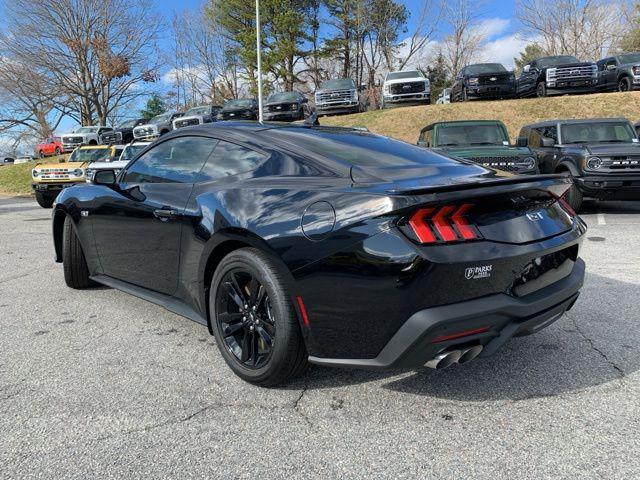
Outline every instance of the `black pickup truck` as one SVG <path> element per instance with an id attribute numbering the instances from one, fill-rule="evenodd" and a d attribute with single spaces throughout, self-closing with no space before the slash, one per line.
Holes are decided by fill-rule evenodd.
<path id="1" fill-rule="evenodd" d="M 102 143 L 109 144 L 115 143 L 124 144 L 134 141 L 133 129 L 138 126 L 146 123 L 148 121 L 142 118 L 127 120 L 120 124 L 112 131 L 107 132 L 102 135 Z"/>
<path id="2" fill-rule="evenodd" d="M 517 82 L 517 92 L 520 97 L 534 96 L 543 97 L 555 95 L 582 93 L 591 93 L 596 90 L 598 83 L 598 73 L 596 64 L 589 62 L 582 62 L 573 56 L 549 56 L 536 59 L 524 66 Z"/>
<path id="3" fill-rule="evenodd" d="M 485 63 L 481 64 L 474 64 L 463 67 L 458 74 L 451 89 L 450 98 L 450 102 L 460 102 L 477 99 L 513 98 L 516 93 L 516 80 L 514 72 L 507 70 L 502 64 L 496 63 Z"/>
<path id="4" fill-rule="evenodd" d="M 604 58 L 596 62 L 598 69 L 598 90 L 605 91 L 618 91 L 623 92 L 640 88 L 640 53 L 625 53 L 614 56 Z"/>
<path id="5" fill-rule="evenodd" d="M 640 200 L 640 145 L 636 132 L 628 120 L 621 118 L 603 119 L 573 120 L 553 120 L 525 126 L 521 129 L 520 136 L 526 137 L 528 145 L 536 154 L 541 173 L 569 173 L 575 182 L 569 191 L 566 199 L 575 211 L 579 211 L 584 196 L 601 200 Z"/>

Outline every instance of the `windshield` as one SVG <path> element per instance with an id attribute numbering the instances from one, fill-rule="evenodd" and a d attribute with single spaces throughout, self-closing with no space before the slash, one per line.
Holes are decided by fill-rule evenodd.
<path id="1" fill-rule="evenodd" d="M 77 128 L 76 133 L 95 133 L 98 131 L 98 127 L 82 127 L 78 129 Z"/>
<path id="2" fill-rule="evenodd" d="M 295 92 L 284 92 L 278 93 L 273 94 L 268 97 L 267 102 L 272 103 L 295 101 L 300 100 L 299 94 Z"/>
<path id="3" fill-rule="evenodd" d="M 210 113 L 211 107 L 207 106 L 196 106 L 198 107 L 193 107 L 189 109 L 185 112 L 184 116 L 201 115 L 205 115 L 209 113 Z"/>
<path id="4" fill-rule="evenodd" d="M 499 72 L 508 72 L 502 64 L 494 63 L 489 63 L 487 64 L 482 64 L 470 65 L 465 68 L 466 74 L 489 74 Z"/>
<path id="5" fill-rule="evenodd" d="M 618 122 L 602 122 L 567 124 L 561 125 L 561 140 L 563 144 L 580 143 L 630 143 L 637 138 L 631 125 L 627 122 L 622 121 Z"/>
<path id="6" fill-rule="evenodd" d="M 270 135 L 288 142 L 320 156 L 351 165 L 382 167 L 417 165 L 430 165 L 442 162 L 442 157 L 434 155 L 427 150 L 401 141 L 360 131 L 350 131 L 338 132 L 319 129 L 295 129 L 280 128 L 270 130 Z"/>
<path id="7" fill-rule="evenodd" d="M 503 128 L 498 124 L 479 124 L 474 125 L 441 125 L 437 127 L 437 146 L 460 146 L 483 145 L 502 145 L 509 140 Z"/>
<path id="8" fill-rule="evenodd" d="M 136 124 L 137 120 L 133 119 L 135 120 L 132 120 L 126 121 L 120 124 L 119 124 L 117 128 L 122 129 L 133 128 Z"/>
<path id="9" fill-rule="evenodd" d="M 234 100 L 230 100 L 223 106 L 226 108 L 251 108 L 253 105 L 253 100 L 249 99 L 238 99 Z"/>
<path id="10" fill-rule="evenodd" d="M 538 66 L 543 68 L 545 67 L 565 64 L 569 64 L 580 63 L 580 60 L 573 56 L 557 56 L 555 57 L 544 57 L 537 60 Z"/>
<path id="11" fill-rule="evenodd" d="M 151 119 L 148 123 L 151 124 L 155 124 L 164 123 L 169 121 L 171 116 L 171 113 L 165 113 L 156 116 Z"/>
<path id="12" fill-rule="evenodd" d="M 640 63 L 640 53 L 630 53 L 628 54 L 624 54 L 620 55 L 617 57 L 620 64 Z"/>
<path id="13" fill-rule="evenodd" d="M 97 149 L 76 149 L 71 155 L 68 162 L 89 162 L 104 161 L 110 159 L 111 150 L 108 148 L 101 148 Z"/>
<path id="14" fill-rule="evenodd" d="M 130 145 L 126 146 L 119 158 L 120 161 L 129 161 L 135 157 L 142 150 L 147 147 L 147 143 L 142 145 Z"/>
<path id="15" fill-rule="evenodd" d="M 394 80 L 401 79 L 414 78 L 418 77 L 423 78 L 423 76 L 420 72 L 416 71 L 402 71 L 398 72 L 392 72 L 387 75 L 387 80 Z"/>
<path id="16" fill-rule="evenodd" d="M 322 83 L 320 89 L 323 90 L 348 89 L 356 89 L 355 82 L 351 79 L 336 79 L 334 80 L 329 80 Z"/>

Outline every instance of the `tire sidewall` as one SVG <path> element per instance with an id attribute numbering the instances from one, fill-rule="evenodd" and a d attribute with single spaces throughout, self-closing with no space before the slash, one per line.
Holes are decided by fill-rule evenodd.
<path id="1" fill-rule="evenodd" d="M 542 82 L 540 82 L 537 87 L 536 89 L 536 93 L 537 97 L 542 98 L 546 97 L 546 87 L 544 83 Z"/>
<path id="2" fill-rule="evenodd" d="M 273 278 L 260 257 L 253 255 L 245 248 L 232 253 L 223 259 L 214 274 L 210 285 L 209 306 L 212 327 L 218 348 L 226 362 L 237 375 L 246 380 L 253 382 L 260 382 L 272 376 L 282 363 L 287 361 L 286 357 L 288 353 L 286 347 L 292 326 L 289 318 L 294 312 L 284 286 L 278 284 L 277 279 Z M 220 325 L 217 319 L 216 303 L 218 290 L 222 285 L 222 281 L 228 272 L 237 268 L 243 269 L 253 274 L 265 288 L 269 297 L 275 321 L 275 328 L 276 332 L 273 349 L 271 356 L 265 365 L 257 369 L 251 369 L 242 365 L 228 348 L 224 339 Z"/>
<path id="3" fill-rule="evenodd" d="M 631 87 L 630 83 L 631 83 L 629 78 L 627 77 L 622 77 L 618 82 L 618 91 L 621 92 L 625 92 L 630 91 Z"/>

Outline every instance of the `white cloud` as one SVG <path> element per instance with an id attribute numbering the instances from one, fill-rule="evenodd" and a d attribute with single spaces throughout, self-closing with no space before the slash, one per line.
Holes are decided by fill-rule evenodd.
<path id="1" fill-rule="evenodd" d="M 531 40 L 521 38 L 515 34 L 510 34 L 486 43 L 483 47 L 482 59 L 487 62 L 496 63 L 502 63 L 508 69 L 514 69 L 514 61 L 525 48 L 528 44 L 532 43 Z"/>
<path id="2" fill-rule="evenodd" d="M 502 18 L 487 18 L 478 23 L 474 28 L 474 31 L 490 39 L 497 37 L 504 34 L 507 30 L 510 25 L 510 20 Z"/>

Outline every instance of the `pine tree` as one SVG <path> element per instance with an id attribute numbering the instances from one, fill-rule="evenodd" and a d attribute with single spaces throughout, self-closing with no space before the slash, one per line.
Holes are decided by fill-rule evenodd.
<path id="1" fill-rule="evenodd" d="M 166 106 L 164 101 L 158 94 L 153 94 L 148 100 L 145 107 L 140 112 L 141 116 L 146 119 L 150 119 L 165 112 L 166 110 Z"/>
<path id="2" fill-rule="evenodd" d="M 545 55 L 544 49 L 539 45 L 535 43 L 526 45 L 524 51 L 520 52 L 519 58 L 514 58 L 514 62 L 516 67 L 516 71 L 519 72 L 521 71 L 524 65 L 530 62 L 535 59 Z"/>

